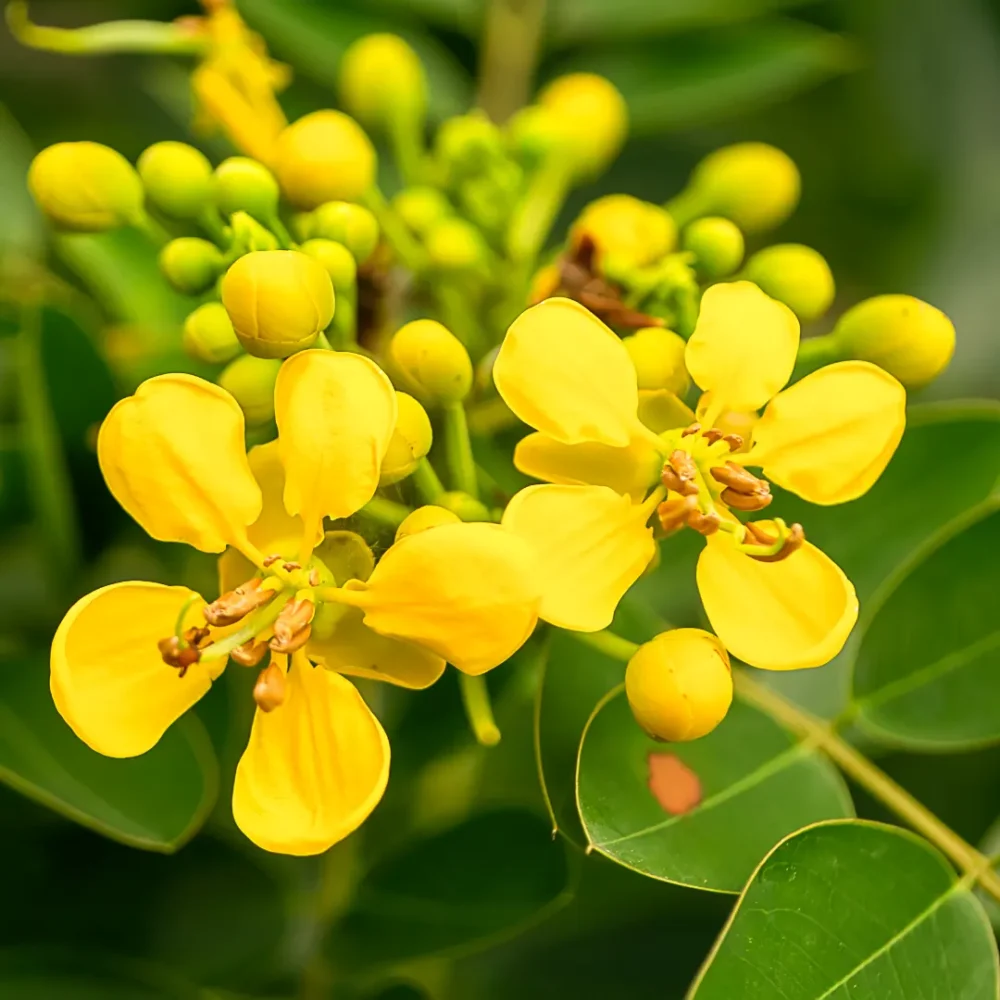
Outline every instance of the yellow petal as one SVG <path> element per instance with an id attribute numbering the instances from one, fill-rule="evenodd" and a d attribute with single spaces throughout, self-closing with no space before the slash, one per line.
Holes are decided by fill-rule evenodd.
<path id="1" fill-rule="evenodd" d="M 235 400 L 221 388 L 191 375 L 174 374 L 154 377 L 141 384 L 134 395 L 117 402 L 103 422 L 98 439 L 98 454 L 101 470 L 114 497 L 151 536 L 159 540 L 184 542 L 206 552 L 222 552 L 227 544 L 241 544 L 245 539 L 245 527 L 255 521 L 261 510 L 261 492 L 251 472 L 244 447 L 244 417 Z"/>
<path id="2" fill-rule="evenodd" d="M 527 546 L 497 525 L 482 523 L 447 524 L 403 538 L 385 553 L 367 583 L 355 583 L 344 597 L 364 610 L 366 625 L 382 634 L 423 645 L 468 674 L 481 674 L 507 659 L 526 641 L 536 624 L 539 593 L 532 553 Z"/>
<path id="3" fill-rule="evenodd" d="M 330 637 L 322 640 L 311 639 L 307 647 L 308 655 L 327 668 L 341 673 L 389 682 L 405 688 L 424 689 L 436 682 L 444 671 L 446 661 L 424 647 L 378 634 L 364 624 L 361 609 L 345 608 Z"/>
<path id="4" fill-rule="evenodd" d="M 880 367 L 864 361 L 848 361 L 825 366 L 774 397 L 754 429 L 751 463 L 762 465 L 766 477 L 815 504 L 835 504 L 852 500 L 866 492 L 882 473 L 899 444 L 905 428 L 906 393 L 902 385 Z"/>
<path id="5" fill-rule="evenodd" d="M 268 713 L 257 710 L 247 748 L 237 768 L 233 794 L 233 815 L 238 826 L 250 840 L 267 851 L 302 856 L 322 853 L 359 827 L 380 801 L 388 780 L 390 752 L 387 736 L 355 687 L 340 675 L 310 664 L 304 656 L 296 656 L 288 674 L 284 703 Z"/>
<path id="6" fill-rule="evenodd" d="M 288 514 L 284 506 L 285 474 L 281 459 L 280 443 L 276 440 L 253 448 L 248 453 L 250 467 L 261 490 L 263 501 L 260 515 L 247 531 L 251 541 L 258 550 L 266 555 L 279 553 L 287 559 L 296 558 L 302 537 L 303 523 L 299 517 Z M 317 533 L 316 542 L 322 537 Z"/>
<path id="7" fill-rule="evenodd" d="M 638 391 L 635 370 L 624 346 L 614 333 L 583 306 L 566 298 L 551 298 L 524 311 L 507 331 L 492 372 L 499 394 L 522 421 L 566 445 L 594 442 L 616 447 L 627 447 L 637 428 Z"/>
<path id="8" fill-rule="evenodd" d="M 214 661 L 211 671 L 204 663 L 193 664 L 184 675 L 162 661 L 156 641 L 174 634 L 177 618 L 186 602 L 193 598 L 183 626 L 203 625 L 201 597 L 189 589 L 142 582 L 126 582 L 106 586 L 83 597 L 69 610 L 55 633 L 51 649 L 50 687 L 57 709 L 76 734 L 95 751 L 115 758 L 141 755 L 155 745 L 167 728 L 202 697 L 225 664 L 224 660 Z"/>
<path id="9" fill-rule="evenodd" d="M 767 563 L 756 560 L 735 549 L 730 537 L 720 533 L 710 537 L 697 565 L 697 581 L 703 605 L 713 629 L 733 656 L 761 669 L 788 670 L 820 666 L 831 660 L 843 646 L 856 621 L 859 608 L 854 588 L 841 569 L 820 550 L 808 543 L 782 561 Z"/>
<path id="10" fill-rule="evenodd" d="M 673 393 L 666 389 L 656 389 L 654 390 L 640 390 L 639 397 L 638 417 L 643 424 L 657 434 L 669 430 L 688 426 L 695 421 L 695 413 Z"/>
<path id="11" fill-rule="evenodd" d="M 792 373 L 799 344 L 799 322 L 788 307 L 770 298 L 755 285 L 745 281 L 712 285 L 702 298 L 697 324 L 685 351 L 685 364 L 700 389 L 711 393 L 721 409 L 755 410 L 760 408 L 786 384 Z"/>
<path id="12" fill-rule="evenodd" d="M 323 516 L 338 518 L 350 516 L 373 497 L 379 481 L 380 463 L 388 448 L 396 422 L 396 395 L 388 378 L 375 363 L 360 355 L 311 349 L 294 355 L 283 363 L 275 388 L 275 406 L 281 457 L 286 476 L 284 503 L 289 514 L 300 514 L 310 538 L 319 533 Z"/>
<path id="13" fill-rule="evenodd" d="M 594 442 L 571 445 L 564 444 L 542 433 L 533 433 L 521 440 L 515 449 L 514 460 L 516 467 L 523 473 L 551 483 L 574 485 L 598 485 L 607 486 L 619 493 L 632 495 L 636 500 L 642 500 L 651 486 L 657 481 L 664 459 L 648 439 L 634 438 L 629 446 L 620 448 Z"/>
<path id="14" fill-rule="evenodd" d="M 651 529 L 646 526 L 652 505 L 639 505 L 603 486 L 542 486 L 527 487 L 514 495 L 503 516 L 503 527 L 529 543 L 537 554 L 542 593 L 540 617 L 560 627 L 581 631 L 596 631 L 609 626 L 619 600 L 652 560 L 656 548 Z"/>

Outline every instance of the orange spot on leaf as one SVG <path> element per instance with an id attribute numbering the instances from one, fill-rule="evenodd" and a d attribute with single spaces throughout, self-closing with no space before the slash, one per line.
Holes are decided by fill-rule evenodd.
<path id="1" fill-rule="evenodd" d="M 649 774 L 648 783 L 650 790 L 662 808 L 671 815 L 680 815 L 688 812 L 697 806 L 702 800 L 702 789 L 700 779 L 682 760 L 673 754 L 660 752 L 650 752 L 647 758 Z"/>

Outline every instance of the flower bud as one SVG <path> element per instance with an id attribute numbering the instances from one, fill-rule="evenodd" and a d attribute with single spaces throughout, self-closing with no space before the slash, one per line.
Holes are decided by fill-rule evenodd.
<path id="1" fill-rule="evenodd" d="M 697 628 L 682 628 L 665 632 L 640 647 L 628 663 L 625 681 L 627 699 L 637 722 L 652 738 L 670 741 L 694 740 L 711 732 L 727 714 L 733 695 L 731 668 L 725 646 L 713 635 Z"/>
<path id="2" fill-rule="evenodd" d="M 838 321 L 831 335 L 843 357 L 865 360 L 880 366 L 910 389 L 920 388 L 936 378 L 948 365 L 955 348 L 955 328 L 944 313 L 927 303 L 908 295 L 891 294 L 877 296 L 863 301 L 845 312 Z"/>
<path id="3" fill-rule="evenodd" d="M 441 324 L 433 320 L 423 319 L 408 323 L 397 332 L 390 343 L 389 354 L 406 386 L 427 405 L 443 405 L 462 401 L 471 389 L 473 378 L 472 363 L 466 348 L 454 335 Z"/>
<path id="4" fill-rule="evenodd" d="M 210 302 L 202 305 L 189 314 L 184 323 L 182 341 L 184 349 L 190 356 L 208 363 L 217 364 L 229 361 L 238 355 L 241 349 L 227 312 L 220 302 Z"/>
<path id="5" fill-rule="evenodd" d="M 185 143 L 173 141 L 162 141 L 149 146 L 138 158 L 137 168 L 148 198 L 161 211 L 172 218 L 189 220 L 197 217 L 207 204 L 212 194 L 212 166 L 201 151 Z"/>
<path id="6" fill-rule="evenodd" d="M 348 292 L 355 287 L 357 270 L 355 259 L 347 248 L 341 244 L 329 239 L 311 239 L 300 245 L 299 250 L 321 263 L 329 275 L 334 288 L 335 296 L 343 291 Z"/>
<path id="7" fill-rule="evenodd" d="M 142 218 L 144 193 L 138 173 L 122 155 L 107 146 L 92 142 L 62 142 L 43 149 L 32 161 L 28 174 L 28 186 L 39 207 L 56 224 L 67 229 L 84 232 L 99 232 L 134 223 Z"/>
<path id="8" fill-rule="evenodd" d="M 546 157 L 558 151 L 559 138 L 553 129 L 554 112 L 535 103 L 520 109 L 506 122 L 505 135 L 508 147 L 517 159 L 527 166 L 536 166 Z"/>
<path id="9" fill-rule="evenodd" d="M 710 216 L 693 221 L 685 228 L 682 238 L 682 249 L 695 255 L 695 268 L 701 278 L 716 280 L 728 276 L 735 272 L 743 260 L 745 245 L 743 235 L 737 225 L 728 219 L 716 216 Z"/>
<path id="10" fill-rule="evenodd" d="M 342 201 L 333 201 L 319 206 L 312 215 L 310 236 L 334 241 L 343 245 L 352 253 L 358 266 L 362 265 L 370 258 L 378 243 L 380 234 L 378 222 L 373 214 L 362 206 Z"/>
<path id="11" fill-rule="evenodd" d="M 417 235 L 423 235 L 440 221 L 454 215 L 455 211 L 447 197 L 436 188 L 428 186 L 414 186 L 400 191 L 392 200 L 392 206 L 407 227 Z"/>
<path id="12" fill-rule="evenodd" d="M 628 352 L 636 371 L 639 390 L 666 389 L 678 396 L 683 396 L 691 384 L 684 362 L 686 343 L 679 335 L 663 328 L 650 327 L 637 330 L 634 334 L 623 338 L 622 342 Z"/>
<path id="13" fill-rule="evenodd" d="M 425 505 L 414 510 L 403 520 L 397 529 L 394 541 L 399 542 L 405 537 L 430 529 L 447 524 L 459 523 L 461 519 L 453 512 L 440 506 L 434 505 Z"/>
<path id="14" fill-rule="evenodd" d="M 498 127 L 481 111 L 473 111 L 469 113 L 448 118 L 440 126 L 435 137 L 435 153 L 438 160 L 446 169 L 450 177 L 473 175 L 479 173 L 492 161 L 501 157 L 503 153 L 503 137 Z"/>
<path id="15" fill-rule="evenodd" d="M 230 225 L 234 245 L 244 252 L 271 250 L 278 250 L 278 241 L 276 236 L 245 211 L 237 211 L 231 216 Z"/>
<path id="16" fill-rule="evenodd" d="M 349 46 L 342 58 L 339 75 L 339 91 L 342 104 L 348 112 L 368 127 L 388 128 L 395 117 L 422 120 L 426 112 L 427 96 L 427 82 L 422 62 L 409 44 L 397 35 L 380 33 L 363 36 Z"/>
<path id="17" fill-rule="evenodd" d="M 833 275 L 824 257 L 814 249 L 800 244 L 779 244 L 762 249 L 749 258 L 742 272 L 742 277 L 758 285 L 766 294 L 788 306 L 801 321 L 815 320 L 825 313 L 833 302 L 835 287 Z"/>
<path id="18" fill-rule="evenodd" d="M 485 264 L 489 251 L 481 232 L 476 226 L 464 219 L 456 216 L 438 221 L 425 235 L 425 248 L 431 265 L 441 271 L 452 273 L 465 273 L 476 270 Z"/>
<path id="19" fill-rule="evenodd" d="M 266 221 L 276 216 L 280 194 L 278 184 L 274 176 L 268 168 L 254 159 L 236 156 L 226 159 L 216 168 L 214 176 L 214 190 L 216 203 L 221 212 L 227 217 L 238 211 L 244 211 L 259 221 Z"/>
<path id="20" fill-rule="evenodd" d="M 221 283 L 221 297 L 237 336 L 245 350 L 259 358 L 284 358 L 297 351 L 309 347 L 331 320 L 334 312 L 334 290 L 328 274 L 322 265 L 312 257 L 297 251 L 276 250 L 252 252 L 238 259 L 228 270 Z"/>
<path id="21" fill-rule="evenodd" d="M 557 78 L 545 87 L 538 97 L 538 104 L 552 114 L 548 125 L 557 133 L 563 154 L 571 158 L 575 177 L 582 180 L 593 177 L 602 172 L 618 153 L 625 140 L 628 122 L 627 108 L 623 97 L 609 81 L 595 74 L 577 73 Z"/>
<path id="22" fill-rule="evenodd" d="M 281 360 L 259 358 L 244 354 L 232 361 L 222 372 L 218 378 L 218 384 L 232 395 L 242 410 L 248 426 L 256 426 L 267 423 L 274 418 L 274 388 L 281 365 Z"/>
<path id="23" fill-rule="evenodd" d="M 673 249 L 676 239 L 676 229 L 670 216 L 663 208 L 624 194 L 603 196 L 588 205 L 572 227 L 571 238 L 575 246 L 586 236 L 593 240 L 597 250 L 599 264 L 603 269 L 618 272 L 652 264 Z"/>
<path id="24" fill-rule="evenodd" d="M 358 200 L 371 188 L 375 180 L 376 160 L 375 150 L 367 136 L 352 118 L 335 110 L 321 110 L 304 116 L 284 129 L 278 138 L 275 169 L 282 191 L 293 204 L 310 210 L 328 201 Z"/>
<path id="25" fill-rule="evenodd" d="M 159 265 L 162 272 L 172 286 L 183 294 L 196 295 L 202 293 L 212 285 L 224 268 L 225 262 L 221 251 L 213 244 L 197 237 L 181 237 L 170 241 L 164 246 L 159 255 Z"/>
<path id="26" fill-rule="evenodd" d="M 459 491 L 448 491 L 440 495 L 435 503 L 456 515 L 461 521 L 470 522 L 487 522 L 492 520 L 489 510 L 483 503 L 466 493 Z"/>
<path id="27" fill-rule="evenodd" d="M 396 392 L 397 418 L 395 428 L 387 451 L 382 461 L 380 479 L 380 486 L 392 485 L 410 475 L 415 469 L 419 461 L 429 453 L 433 439 L 433 434 L 430 420 L 422 405 L 413 397 L 403 392 Z"/>

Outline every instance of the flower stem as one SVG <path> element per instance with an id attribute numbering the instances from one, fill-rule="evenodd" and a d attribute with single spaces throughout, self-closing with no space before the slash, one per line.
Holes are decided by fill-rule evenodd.
<path id="1" fill-rule="evenodd" d="M 380 496 L 375 496 L 366 504 L 362 507 L 358 513 L 367 517 L 388 527 L 397 528 L 411 512 L 410 508 L 404 505 Z"/>
<path id="2" fill-rule="evenodd" d="M 501 735 L 494 718 L 489 694 L 484 676 L 474 676 L 459 672 L 459 681 L 463 705 L 471 728 L 478 742 L 484 746 L 495 746 L 500 742 Z"/>
<path id="3" fill-rule="evenodd" d="M 617 659 L 627 663 L 638 649 L 639 645 L 606 629 L 595 632 L 569 632 L 576 640 L 597 650 L 612 658 Z"/>
<path id="4" fill-rule="evenodd" d="M 436 504 L 444 490 L 443 484 L 426 456 L 420 460 L 411 476 L 411 480 L 420 499 L 427 504 Z"/>
<path id="5" fill-rule="evenodd" d="M 414 238 L 388 202 L 379 188 L 373 185 L 362 199 L 363 204 L 374 214 L 385 238 L 404 266 L 415 272 L 423 271 L 425 263 L 425 254 L 423 248 Z"/>
<path id="6" fill-rule="evenodd" d="M 532 266 L 547 237 L 569 191 L 570 179 L 566 163 L 561 156 L 550 156 L 537 170 L 531 180 L 523 198 L 514 211 L 507 234 L 507 251 L 512 259 Z"/>
<path id="7" fill-rule="evenodd" d="M 461 401 L 445 405 L 443 409 L 446 460 L 453 487 L 466 493 L 475 499 L 479 498 L 477 475 L 465 410 Z"/>
<path id="8" fill-rule="evenodd" d="M 492 0 L 487 11 L 480 67 L 479 104 L 494 121 L 502 123 L 515 111 L 527 103 L 541 45 L 546 0 Z"/>

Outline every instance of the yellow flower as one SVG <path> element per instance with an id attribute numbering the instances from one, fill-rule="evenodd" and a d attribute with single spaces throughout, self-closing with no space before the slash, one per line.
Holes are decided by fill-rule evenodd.
<path id="1" fill-rule="evenodd" d="M 799 341 L 799 324 L 790 310 L 745 281 L 711 286 L 703 297 L 698 323 L 685 351 L 686 368 L 710 401 L 701 424 L 684 425 L 691 415 L 667 392 L 640 394 L 628 352 L 614 333 L 577 303 L 552 298 L 526 311 L 511 325 L 495 363 L 494 376 L 500 394 L 517 416 L 537 430 L 519 443 L 514 456 L 518 469 L 550 484 L 529 486 L 513 497 L 502 524 L 535 546 L 543 578 L 540 617 L 566 628 L 591 632 L 608 626 L 620 598 L 648 564 L 655 550 L 651 520 L 655 511 L 664 531 L 691 526 L 707 538 L 697 568 L 697 582 L 709 621 L 728 651 L 746 662 L 766 669 L 794 669 L 825 664 L 841 649 L 857 617 L 857 599 L 851 583 L 829 558 L 805 540 L 801 527 L 777 521 L 742 521 L 738 516 L 763 510 L 771 501 L 770 485 L 747 470 L 759 466 L 767 478 L 813 503 L 834 504 L 857 498 L 875 482 L 894 452 L 905 426 L 905 390 L 892 376 L 866 361 L 829 365 L 781 392 L 792 373 Z M 748 412 L 766 407 L 754 425 L 750 445 L 715 428 L 717 419 L 726 411 Z"/>
<path id="2" fill-rule="evenodd" d="M 118 583 L 83 597 L 66 615 L 51 646 L 51 688 L 57 708 L 79 737 L 98 752 L 121 758 L 141 754 L 155 744 L 167 727 L 204 694 L 232 657 L 244 666 L 265 665 L 254 691 L 258 706 L 249 744 L 237 770 L 233 800 L 234 818 L 247 837 L 265 849 L 290 854 L 320 853 L 356 828 L 378 803 L 386 784 L 390 753 L 385 733 L 345 675 L 368 677 L 411 688 L 425 688 L 440 676 L 447 660 L 466 673 L 479 674 L 502 662 L 523 643 L 535 625 L 539 594 L 532 580 L 532 552 L 497 525 L 453 523 L 401 539 L 376 560 L 362 538 L 349 531 L 324 531 L 323 519 L 349 517 L 373 496 L 396 423 L 398 399 L 387 378 L 374 363 L 359 355 L 306 350 L 283 364 L 274 390 L 278 440 L 245 452 L 243 414 L 234 399 L 219 387 L 184 374 L 154 377 L 112 409 L 99 434 L 98 455 L 107 483 L 123 507 L 155 538 L 219 553 L 222 597 L 208 605 L 190 589 L 142 582 Z"/>

